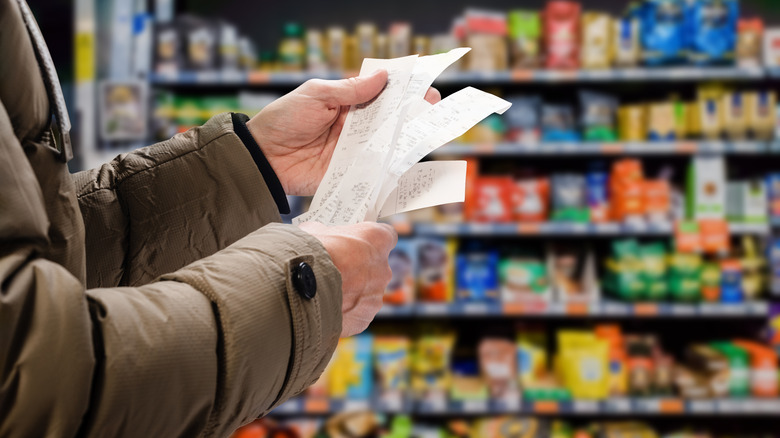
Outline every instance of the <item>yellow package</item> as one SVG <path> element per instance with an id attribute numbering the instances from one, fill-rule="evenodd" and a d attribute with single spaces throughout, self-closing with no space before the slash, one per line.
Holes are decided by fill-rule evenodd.
<path id="1" fill-rule="evenodd" d="M 698 101 L 686 103 L 687 132 L 687 135 L 692 138 L 700 137 L 701 133 L 701 119 L 699 113 L 699 105 Z"/>
<path id="2" fill-rule="evenodd" d="M 620 18 L 613 21 L 612 38 L 612 52 L 615 64 L 620 67 L 634 67 L 639 64 L 641 56 L 640 31 L 640 23 L 638 19 L 634 18 Z"/>
<path id="3" fill-rule="evenodd" d="M 359 62 L 358 65 L 362 65 L 363 58 L 373 58 L 377 57 L 377 27 L 372 23 L 361 23 L 357 25 L 355 33 L 357 40 L 357 57 Z"/>
<path id="4" fill-rule="evenodd" d="M 633 141 L 640 142 L 647 140 L 647 129 L 646 110 L 644 105 L 627 105 L 619 107 L 618 114 L 619 134 L 621 141 Z"/>
<path id="5" fill-rule="evenodd" d="M 409 388 L 410 346 L 411 343 L 408 337 L 400 336 L 377 336 L 374 340 L 374 364 L 377 381 L 382 392 L 393 391 L 403 391 Z"/>
<path id="6" fill-rule="evenodd" d="M 748 131 L 748 114 L 743 93 L 735 92 L 725 94 L 722 98 L 723 112 L 723 127 L 725 132 L 729 139 L 734 140 L 742 140 L 746 139 Z"/>
<path id="7" fill-rule="evenodd" d="M 450 388 L 451 374 L 451 359 L 455 338 L 451 332 L 447 334 L 425 335 L 415 341 L 412 364 L 412 388 L 419 397 L 425 397 L 433 392 L 445 392 Z"/>
<path id="8" fill-rule="evenodd" d="M 574 398 L 579 399 L 599 400 L 607 398 L 609 394 L 609 343 L 604 340 L 597 339 L 592 332 L 579 332 L 565 331 L 559 333 L 559 365 L 564 384 L 569 390 Z"/>
<path id="9" fill-rule="evenodd" d="M 719 140 L 724 129 L 724 108 L 722 99 L 726 92 L 725 88 L 718 84 L 710 84 L 699 87 L 698 92 L 698 115 L 701 134 L 705 139 L 712 140 Z"/>
<path id="10" fill-rule="evenodd" d="M 770 141 L 774 138 L 775 130 L 775 122 L 777 114 L 777 99 L 775 91 L 763 91 L 761 92 L 755 92 L 745 93 L 745 97 L 744 102 L 747 109 L 747 120 L 748 128 L 754 138 L 758 140 Z"/>
<path id="11" fill-rule="evenodd" d="M 582 45 L 580 53 L 581 59 L 581 66 L 586 69 L 606 69 L 611 67 L 613 57 L 611 44 L 612 38 L 612 20 L 609 14 L 591 12 L 587 12 L 582 15 L 581 42 Z"/>
<path id="12" fill-rule="evenodd" d="M 664 102 L 648 105 L 648 110 L 647 122 L 648 128 L 647 136 L 650 141 L 670 141 L 676 139 L 675 104 L 671 102 Z"/>
<path id="13" fill-rule="evenodd" d="M 547 372 L 548 360 L 546 346 L 546 337 L 544 331 L 526 331 L 519 334 L 517 340 L 518 368 L 519 380 L 521 387 L 534 387 L 538 382 Z"/>
<path id="14" fill-rule="evenodd" d="M 561 330 L 557 332 L 558 352 L 554 359 L 554 369 L 555 375 L 560 381 L 564 383 L 564 386 L 568 386 L 565 374 L 564 365 L 564 361 L 562 358 L 563 351 L 567 351 L 582 345 L 588 345 L 597 339 L 596 338 L 595 333 L 589 331 L 573 330 Z"/>
<path id="15" fill-rule="evenodd" d="M 346 40 L 347 36 L 343 28 L 337 27 L 332 27 L 327 30 L 327 51 L 328 68 L 332 71 L 344 71 L 347 63 L 346 57 L 347 53 L 346 47 L 347 43 Z"/>

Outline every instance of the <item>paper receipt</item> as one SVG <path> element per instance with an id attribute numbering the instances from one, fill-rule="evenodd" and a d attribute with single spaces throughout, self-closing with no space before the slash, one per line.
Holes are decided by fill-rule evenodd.
<path id="1" fill-rule="evenodd" d="M 388 83 L 379 95 L 369 102 L 351 107 L 327 170 L 311 204 L 309 211 L 293 219 L 294 224 L 309 221 L 315 221 L 331 225 L 342 225 L 370 221 L 394 214 L 464 200 L 466 168 L 465 162 L 418 162 L 432 151 L 458 137 L 492 113 L 503 113 L 511 104 L 495 96 L 470 87 L 463 89 L 432 105 L 424 100 L 426 92 L 435 79 L 449 66 L 468 52 L 470 48 L 459 48 L 443 54 L 422 57 L 414 56 L 386 60 L 364 59 L 360 74 L 364 76 L 382 68 L 388 71 Z"/>

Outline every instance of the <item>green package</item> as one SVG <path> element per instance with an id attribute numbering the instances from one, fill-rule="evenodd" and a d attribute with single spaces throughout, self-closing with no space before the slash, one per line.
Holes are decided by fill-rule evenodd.
<path id="1" fill-rule="evenodd" d="M 701 298 L 701 282 L 702 260 L 701 256 L 697 254 L 691 254 L 675 253 L 670 256 L 669 263 L 669 291 L 673 300 L 681 302 L 698 302 Z"/>
<path id="2" fill-rule="evenodd" d="M 668 291 L 666 275 L 667 275 L 667 268 L 666 249 L 663 243 L 658 242 L 644 245 L 640 249 L 640 257 L 643 269 L 642 274 L 642 278 L 645 284 L 645 298 L 651 301 L 661 301 L 666 298 Z"/>
<path id="3" fill-rule="evenodd" d="M 750 371 L 749 354 L 742 348 L 730 342 L 714 342 L 709 344 L 709 346 L 723 355 L 728 359 L 729 365 L 729 395 L 734 398 L 742 398 L 750 396 L 751 391 L 750 386 Z"/>
<path id="4" fill-rule="evenodd" d="M 640 252 L 640 247 L 636 240 L 632 239 L 613 241 L 613 251 L 614 257 L 607 261 L 607 272 L 604 281 L 604 285 L 605 289 L 621 299 L 627 301 L 638 301 L 646 298 L 646 282 L 643 277 L 643 262 L 639 256 Z"/>
<path id="5" fill-rule="evenodd" d="M 542 27 L 540 14 L 535 11 L 515 10 L 509 12 L 508 19 L 508 30 L 510 41 L 510 49 L 512 53 L 512 66 L 515 68 L 526 68 L 537 67 L 540 62 L 541 31 Z"/>

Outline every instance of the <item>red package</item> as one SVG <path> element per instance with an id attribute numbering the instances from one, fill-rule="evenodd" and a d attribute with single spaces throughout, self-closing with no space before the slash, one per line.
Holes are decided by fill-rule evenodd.
<path id="1" fill-rule="evenodd" d="M 643 215 L 645 213 L 644 198 L 644 181 L 641 163 L 637 160 L 633 159 L 625 159 L 614 162 L 610 179 L 610 197 L 611 215 L 614 221 L 622 221 L 631 216 Z"/>
<path id="2" fill-rule="evenodd" d="M 522 179 L 515 182 L 514 187 L 512 200 L 514 217 L 515 221 L 528 222 L 539 222 L 547 220 L 549 213 L 549 202 L 550 184 L 548 178 L 532 178 L 528 179 Z"/>
<path id="3" fill-rule="evenodd" d="M 579 69 L 580 23 L 581 5 L 575 2 L 565 1 L 550 1 L 543 13 L 544 38 L 546 53 L 546 67 L 552 69 Z"/>
<path id="4" fill-rule="evenodd" d="M 514 181 L 509 177 L 484 177 L 478 179 L 476 186 L 476 208 L 474 212 L 473 220 L 479 222 L 508 222 L 512 220 L 512 193 L 514 190 Z"/>
<path id="5" fill-rule="evenodd" d="M 467 163 L 467 168 L 465 192 L 464 217 L 468 220 L 474 220 L 474 213 L 477 209 L 476 200 L 476 188 L 479 177 L 479 160 L 472 157 L 465 160 Z"/>

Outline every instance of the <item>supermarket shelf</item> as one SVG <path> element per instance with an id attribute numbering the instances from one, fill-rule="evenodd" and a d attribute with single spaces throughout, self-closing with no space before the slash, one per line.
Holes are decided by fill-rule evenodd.
<path id="1" fill-rule="evenodd" d="M 716 154 L 745 155 L 775 153 L 780 153 L 780 144 L 756 141 L 723 142 L 719 141 L 707 142 L 682 141 L 678 142 L 613 142 L 609 143 L 593 142 L 544 142 L 536 144 L 505 143 L 469 144 L 451 143 L 440 148 L 433 152 L 432 156 L 488 156 L 510 157 L 514 156 L 609 155 L 673 155 Z"/>
<path id="2" fill-rule="evenodd" d="M 615 223 L 583 223 L 543 222 L 541 223 L 419 223 L 413 225 L 414 233 L 420 235 L 443 236 L 559 236 L 582 236 L 589 237 L 630 235 L 647 236 L 672 236 L 674 227 L 672 223 L 658 224 L 646 224 L 642 225 Z M 769 235 L 770 229 L 769 224 L 759 223 L 730 223 L 730 233 L 736 235 L 750 234 L 761 235 Z"/>
<path id="3" fill-rule="evenodd" d="M 519 70 L 495 72 L 445 72 L 434 83 L 440 85 L 468 83 L 472 85 L 506 83 L 557 83 L 561 82 L 666 81 L 693 80 L 752 80 L 767 77 L 767 71 L 761 67 L 753 68 L 725 67 L 675 67 L 671 68 L 638 68 L 628 69 L 559 71 L 555 70 Z M 358 72 L 278 72 L 204 71 L 200 72 L 184 71 L 169 74 L 153 73 L 149 78 L 153 85 L 219 86 L 224 85 L 287 85 L 294 86 L 312 78 L 335 79 L 357 75 Z"/>
<path id="4" fill-rule="evenodd" d="M 769 313 L 769 304 L 765 302 L 750 302 L 730 304 L 718 303 L 681 304 L 675 303 L 628 303 L 612 301 L 605 301 L 597 303 L 501 303 L 476 302 L 454 303 L 420 303 L 403 306 L 395 306 L 385 305 L 376 317 L 386 319 L 415 317 L 440 318 L 499 317 L 511 317 L 518 316 L 544 318 L 570 317 L 574 316 L 591 317 L 625 318 L 765 318 Z"/>
<path id="5" fill-rule="evenodd" d="M 780 414 L 780 399 L 729 399 L 707 400 L 684 400 L 676 398 L 623 398 L 604 401 L 577 400 L 573 401 L 540 401 L 518 400 L 501 401 L 491 400 L 424 402 L 413 403 L 405 401 L 392 406 L 386 406 L 367 400 L 315 400 L 293 399 L 280 406 L 271 413 L 275 415 L 323 415 L 336 412 L 361 411 L 370 411 L 380 413 L 409 413 L 421 415 L 489 415 L 509 413 L 535 415 L 582 415 L 587 416 L 610 415 L 616 416 L 633 415 L 671 416 L 686 415 L 713 415 L 752 416 Z"/>

